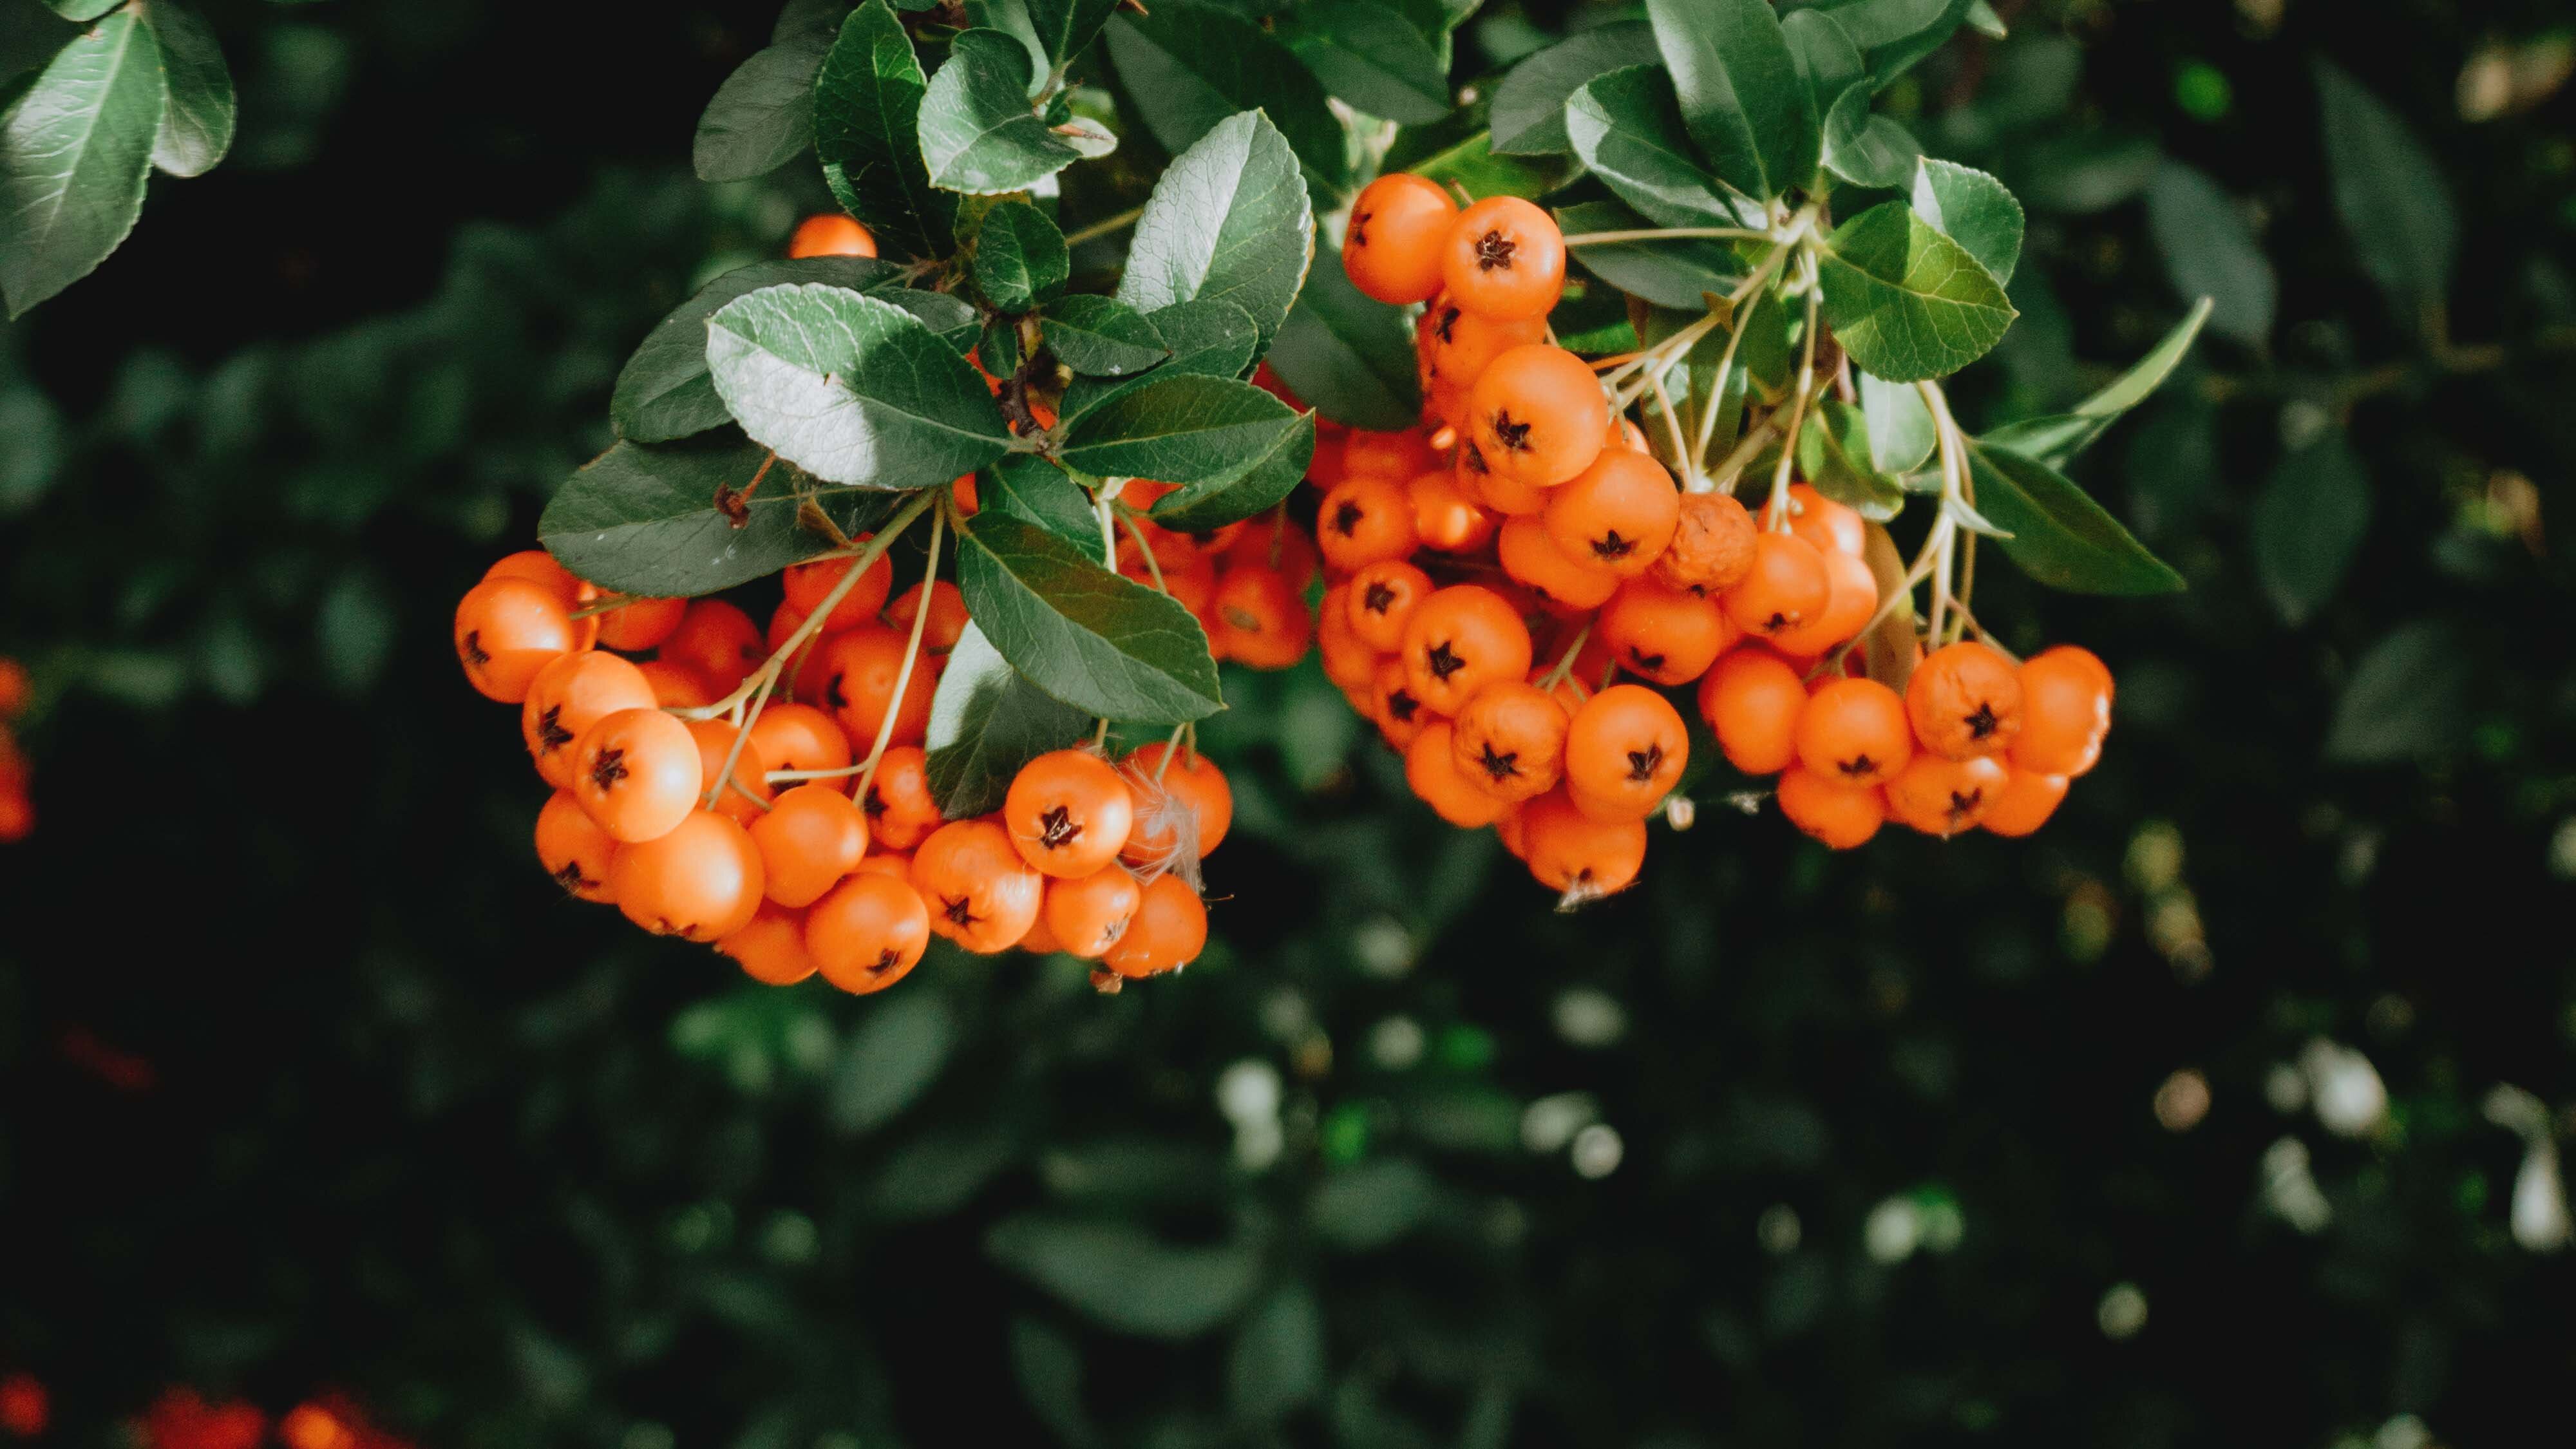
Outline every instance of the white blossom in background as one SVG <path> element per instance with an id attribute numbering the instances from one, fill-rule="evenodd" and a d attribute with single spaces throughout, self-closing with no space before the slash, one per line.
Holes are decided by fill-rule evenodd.
<path id="1" fill-rule="evenodd" d="M 2386 1088 L 2372 1063 L 2360 1051 L 2320 1037 L 2311 1041 L 2301 1054 L 2300 1065 L 2317 1118 L 2326 1129 L 2344 1137 L 2365 1136 L 2386 1118 L 2388 1102 Z"/>
<path id="2" fill-rule="evenodd" d="M 1525 1148 L 1534 1154 L 1547 1155 L 1565 1148 L 1581 1130 L 1593 1124 L 1599 1116 L 1598 1104 L 1589 1093 L 1567 1092 L 1536 1099 L 1524 1109 L 1520 1126 L 1521 1139 Z"/>
<path id="3" fill-rule="evenodd" d="M 2131 1338 L 2145 1327 L 2148 1316 L 2148 1302 L 2142 1290 L 2132 1283 L 2122 1282 L 2105 1291 L 2097 1307 L 2097 1324 L 2105 1336 L 2116 1341 Z"/>
<path id="4" fill-rule="evenodd" d="M 1886 1198 L 1871 1211 L 1863 1226 L 1864 1247 L 1871 1258 L 1882 1265 L 1894 1265 L 1911 1256 L 1921 1243 L 1923 1224 L 1920 1208 L 1910 1196 Z"/>
<path id="5" fill-rule="evenodd" d="M 2490 1091 L 2482 1107 L 2487 1120 L 2516 1133 L 2524 1141 L 2525 1153 L 2517 1173 L 2509 1211 L 2509 1228 L 2516 1242 L 2530 1252 L 2553 1253 L 2566 1247 L 2576 1235 L 2576 1223 L 2572 1225 L 2548 1109 L 2538 1098 L 2518 1087 L 2501 1084 Z"/>
<path id="6" fill-rule="evenodd" d="M 2312 1175 L 2309 1150 L 2299 1138 L 2285 1136 L 2271 1145 L 2264 1154 L 2260 1168 L 2265 1206 L 2301 1233 L 2312 1235 L 2322 1231 L 2331 1221 L 2332 1209 Z"/>
<path id="7" fill-rule="evenodd" d="M 1627 1017 L 1624 1008 L 1612 997 L 1594 988 L 1579 987 L 1562 992 L 1553 1003 L 1552 1014 L 1556 1031 L 1571 1045 L 1588 1048 L 1602 1048 L 1616 1043 L 1627 1029 Z"/>
<path id="8" fill-rule="evenodd" d="M 1235 1129 L 1234 1156 L 1246 1170 L 1260 1171 L 1276 1161 L 1284 1147 L 1284 1133 L 1280 1119 L 1282 1083 L 1277 1069 L 1265 1061 L 1248 1058 L 1233 1063 L 1220 1074 L 1216 1086 L 1216 1104 Z"/>
<path id="9" fill-rule="evenodd" d="M 1600 1179 L 1615 1171 L 1624 1157 L 1624 1142 L 1615 1129 L 1606 1124 L 1596 1123 L 1585 1127 L 1575 1134 L 1570 1155 L 1575 1172 L 1587 1179 Z"/>

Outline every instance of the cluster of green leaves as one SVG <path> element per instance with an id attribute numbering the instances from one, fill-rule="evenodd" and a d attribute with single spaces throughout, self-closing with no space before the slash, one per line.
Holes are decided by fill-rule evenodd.
<path id="1" fill-rule="evenodd" d="M 90 273 L 123 241 L 140 215 L 147 176 L 154 168 L 176 177 L 197 177 L 218 164 L 232 144 L 235 122 L 235 89 L 216 39 L 201 16 L 178 0 L 15 0 L 0 8 L 0 294 L 13 318 Z"/>

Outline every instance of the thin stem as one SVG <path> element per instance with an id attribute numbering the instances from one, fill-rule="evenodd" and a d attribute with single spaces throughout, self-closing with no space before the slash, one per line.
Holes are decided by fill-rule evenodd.
<path id="1" fill-rule="evenodd" d="M 1788 525 L 1787 510 L 1789 482 L 1796 460 L 1796 451 L 1816 382 L 1815 359 L 1819 326 L 1819 300 L 1816 289 L 1808 292 L 1800 371 L 1792 403 L 1789 427 L 1783 435 L 1781 458 L 1775 468 L 1771 495 L 1766 506 L 1765 528 L 1783 531 Z M 1812 256 L 1805 259 L 1806 270 L 1812 274 L 1816 267 Z"/>
<path id="2" fill-rule="evenodd" d="M 1112 234 L 1136 222 L 1142 215 L 1144 207 L 1140 205 L 1076 230 L 1064 236 L 1066 246 L 1071 247 Z"/>
<path id="3" fill-rule="evenodd" d="M 1154 588 L 1168 596 L 1169 591 L 1157 559 L 1133 512 L 1122 508 L 1118 513 L 1119 522 L 1125 527 L 1144 560 Z"/>
<path id="4" fill-rule="evenodd" d="M 919 602 L 898 669 L 896 685 L 890 697 L 869 754 L 860 766 L 860 777 L 853 790 L 853 797 L 864 802 L 875 772 L 887 750 L 913 677 L 931 607 L 949 509 L 945 488 L 937 491 L 942 502 L 933 517 Z"/>
<path id="5" fill-rule="evenodd" d="M 1963 500 L 1964 477 L 1967 471 L 1963 458 L 1963 441 L 1944 394 L 1936 382 L 1924 381 L 1916 385 L 1935 421 L 1942 466 L 1944 503 Z M 1955 526 L 1945 532 L 1936 524 L 1936 533 L 1941 533 L 1944 545 L 1935 563 L 1932 599 L 1928 622 L 1927 640 L 1935 649 L 1942 644 L 1949 613 L 1952 555 L 1955 549 Z M 1941 524 L 1951 523 L 1951 511 L 1944 507 Z"/>
<path id="6" fill-rule="evenodd" d="M 1166 743 L 1166 748 L 1158 760 L 1151 782 L 1159 789 L 1174 757 L 1180 750 L 1184 734 L 1192 727 L 1185 722 L 1176 726 Z"/>
<path id="7" fill-rule="evenodd" d="M 1955 525 L 1945 513 L 1936 519 L 1923 547 L 1900 584 L 1883 599 L 1872 616 L 1854 635 L 1821 661 L 1816 671 L 1811 671 L 1810 678 L 1838 671 L 1849 652 L 1857 647 L 1893 613 L 1900 603 L 1910 606 L 1912 592 L 1931 572 Z"/>
<path id="8" fill-rule="evenodd" d="M 1689 464 L 1686 441 L 1660 369 L 1651 376 L 1651 390 L 1665 423 L 1673 452 L 1675 466 L 1684 470 L 1687 480 Z"/>
<path id="9" fill-rule="evenodd" d="M 1730 328 L 1729 341 L 1720 358 L 1708 404 L 1702 411 L 1695 443 L 1688 457 L 1689 474 L 1685 484 L 1694 491 L 1705 491 L 1709 481 L 1704 469 L 1707 453 L 1712 441 L 1715 423 L 1745 329 L 1738 326 Z"/>
<path id="10" fill-rule="evenodd" d="M 1778 241 L 1779 234 L 1765 230 L 1724 227 L 1687 228 L 1620 230 L 1580 233 L 1563 237 L 1563 244 L 1568 247 L 1591 245 L 1694 239 Z"/>
<path id="11" fill-rule="evenodd" d="M 1542 680 L 1539 687 L 1544 692 L 1551 692 L 1567 678 L 1582 649 L 1588 641 L 1593 626 L 1588 621 L 1577 633 L 1556 664 Z"/>
<path id="12" fill-rule="evenodd" d="M 572 611 L 569 617 L 576 621 L 615 611 L 637 601 L 640 596 L 618 593 L 606 593 L 591 602 Z"/>
<path id="13" fill-rule="evenodd" d="M 1742 471 L 1778 433 L 1774 423 L 1767 418 L 1744 436 L 1721 464 L 1710 474 L 1713 490 L 1732 496 Z"/>

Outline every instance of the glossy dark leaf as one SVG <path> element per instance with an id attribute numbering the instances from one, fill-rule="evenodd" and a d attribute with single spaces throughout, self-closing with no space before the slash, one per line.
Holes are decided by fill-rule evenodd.
<path id="1" fill-rule="evenodd" d="M 1026 9 L 1033 34 L 1052 61 L 1060 65 L 1073 59 L 1096 37 L 1120 0 L 1026 0 Z"/>
<path id="2" fill-rule="evenodd" d="M 890 500 L 884 493 L 816 487 L 784 462 L 773 464 L 745 505 L 741 527 L 715 503 L 719 489 L 741 491 L 759 472 L 767 450 L 741 440 L 707 439 L 653 447 L 622 441 L 567 480 L 550 501 L 539 523 L 539 540 L 567 569 L 605 589 L 651 597 L 683 597 L 713 593 L 778 571 L 831 547 L 830 536 L 799 526 L 800 485 L 847 534 L 860 532 L 882 518 Z"/>
<path id="3" fill-rule="evenodd" d="M 953 231 L 954 197 L 931 185 L 918 138 L 918 120 L 927 82 L 904 25 L 884 0 L 868 0 L 847 17 L 817 76 L 812 125 L 826 181 L 843 206 L 873 230 L 882 255 L 892 258 L 936 258 L 948 249 Z"/>
<path id="4" fill-rule="evenodd" d="M 1690 133 L 1715 172 L 1746 194 L 1765 200 L 1809 181 L 1815 175 L 1821 142 L 1820 119 L 1769 0 L 1648 0 L 1648 14 Z"/>
<path id="5" fill-rule="evenodd" d="M 706 322 L 721 306 L 763 287 L 792 283 L 823 283 L 863 292 L 892 286 L 901 276 L 900 268 L 868 258 L 822 257 L 757 263 L 721 275 L 703 287 L 656 325 L 621 370 L 611 399 L 610 414 L 620 436 L 638 442 L 663 442 L 721 426 L 731 420 L 708 372 Z"/>
<path id="6" fill-rule="evenodd" d="M 1750 270 L 1740 255 L 1723 241 L 1699 239 L 1588 243 L 1569 249 L 1569 255 L 1581 267 L 1626 292 L 1658 306 L 1695 312 L 1704 310 L 1706 294 L 1726 295 Z M 1650 229 L 1651 221 L 1614 202 L 1593 202 L 1562 208 L 1556 215 L 1566 234 Z"/>
<path id="7" fill-rule="evenodd" d="M 713 182 L 747 180 L 763 176 L 805 152 L 814 142 L 815 85 L 837 31 L 799 28 L 745 59 L 722 84 L 700 118 L 693 144 L 693 165 L 700 179 Z"/>
<path id="8" fill-rule="evenodd" d="M 1234 10 L 1193 0 L 1158 0 L 1147 13 L 1115 15 L 1106 30 L 1108 50 L 1122 83 L 1156 140 L 1176 155 L 1197 149 L 1202 140 L 1244 113 L 1258 111 L 1286 143 L 1321 193 L 1336 194 L 1347 190 L 1350 180 L 1342 128 L 1332 113 L 1324 87 L 1284 44 Z"/>
<path id="9" fill-rule="evenodd" d="M 1888 381 L 1907 382 L 1943 376 L 1960 370 L 1992 348 L 2017 315 L 1994 277 L 1964 248 L 1932 227 L 1901 202 L 1887 202 L 1845 223 L 1830 236 L 1821 267 L 1824 312 L 1838 339 L 1857 363 Z"/>
<path id="10" fill-rule="evenodd" d="M 1140 372 L 1166 360 L 1169 354 L 1155 325 L 1135 309 L 1113 298 L 1075 293 L 1048 306 L 1043 314 L 1045 343 L 1064 364 L 1078 374 L 1117 377 Z"/>
<path id="11" fill-rule="evenodd" d="M 1429 37 L 1398 11 L 1370 0 L 1314 0 L 1291 9 L 1281 32 L 1292 52 L 1317 76 L 1330 94 L 1362 112 L 1401 123 L 1418 124 L 1441 119 L 1451 108 L 1445 63 Z"/>
<path id="12" fill-rule="evenodd" d="M 1881 87 L 1943 44 L 1969 16 L 1973 0 L 1829 0 L 1820 8 L 1842 26 L 1863 54 L 1867 67 Z"/>
<path id="13" fill-rule="evenodd" d="M 133 8 L 107 15 L 67 41 L 0 112 L 0 260 L 0 289 L 14 318 L 88 274 L 120 244 L 137 219 L 164 104 L 165 87 L 157 40 Z"/>
<path id="14" fill-rule="evenodd" d="M 1022 191 L 1078 160 L 1106 155 L 1115 149 L 1116 138 L 1096 123 L 1080 118 L 1052 127 L 1028 103 L 1031 57 L 1019 39 L 1000 31 L 974 28 L 952 38 L 948 60 L 930 80 L 919 109 L 919 145 L 933 186 L 982 196 Z"/>
<path id="15" fill-rule="evenodd" d="M 2067 413 L 2009 424 L 1986 433 L 1985 439 L 2060 469 L 2132 408 L 2152 394 L 2180 363 L 2211 313 L 2212 301 L 2203 297 L 2159 345 L 2110 384 Z"/>
<path id="16" fill-rule="evenodd" d="M 2001 284 L 2009 285 L 2016 270 L 2026 230 L 2026 218 L 2021 204 L 2001 182 L 1990 174 L 1952 162 L 1924 157 L 1918 169 L 1910 168 L 1910 202 L 1917 215 L 1965 249 Z"/>
<path id="17" fill-rule="evenodd" d="M 1847 89 L 1825 118 L 1823 165 L 1836 176 L 1857 186 L 1886 189 L 1899 188 L 1915 177 L 1922 147 L 1899 122 L 1871 110 L 1872 90 L 1864 83 L 1857 83 Z"/>
<path id="18" fill-rule="evenodd" d="M 1670 79 L 1661 65 L 1638 65 L 1597 76 L 1575 92 L 1566 103 L 1565 127 L 1576 155 L 1622 199 L 1654 222 L 1675 227 L 1758 227 L 1768 222 L 1761 205 L 1742 195 L 1702 164 L 1687 129 Z"/>
<path id="19" fill-rule="evenodd" d="M 1288 139 L 1260 112 L 1242 112 L 1219 122 L 1173 161 L 1159 179 L 1138 222 L 1117 298 L 1148 314 L 1183 301 L 1226 301 L 1253 317 L 1263 345 L 1277 332 L 1304 281 L 1314 250 L 1312 208 Z M 1112 26 L 1113 37 L 1129 22 L 1123 16 Z"/>
<path id="20" fill-rule="evenodd" d="M 1264 447 L 1238 464 L 1165 495 L 1152 507 L 1155 522 L 1180 531 L 1204 532 L 1272 510 L 1297 487 L 1310 467 L 1317 438 L 1311 413 L 1299 416 Z"/>
<path id="21" fill-rule="evenodd" d="M 1203 629 L 1184 607 L 1160 593 L 1107 570 L 1091 555 L 1040 526 L 1001 513 L 980 513 L 961 528 L 957 580 L 971 615 L 1004 658 L 1039 690 L 1092 716 L 1141 723 L 1172 723 L 1203 718 L 1224 707 L 1216 669 Z"/>
<path id="22" fill-rule="evenodd" d="M 1010 201 L 989 210 L 976 232 L 973 268 L 976 282 L 988 301 L 1003 311 L 1017 313 L 1050 302 L 1061 294 L 1070 274 L 1070 258 L 1062 233 L 1044 213 L 1024 201 Z"/>
<path id="23" fill-rule="evenodd" d="M 1314 268 L 1267 356 L 1268 363 L 1293 392 L 1328 419 L 1351 426 L 1383 431 L 1402 430 L 1420 417 L 1421 404 L 1410 328 L 1401 310 L 1361 294 L 1337 264 Z"/>
<path id="24" fill-rule="evenodd" d="M 236 128 L 236 101 L 234 85 L 214 33 L 197 11 L 175 0 L 154 0 L 143 12 L 158 41 L 168 92 L 152 151 L 153 166 L 178 177 L 195 177 L 214 167 L 229 150 Z"/>
<path id="25" fill-rule="evenodd" d="M 982 508 L 994 509 L 1045 528 L 1079 547 L 1097 547 L 1100 530 L 1091 498 L 1056 464 L 1034 455 L 1012 455 L 996 462 L 978 475 L 978 501 Z"/>
<path id="26" fill-rule="evenodd" d="M 2024 572 L 2044 585 L 2073 592 L 2120 595 L 2158 594 L 2183 588 L 2182 578 L 2148 551 L 2116 520 L 2073 483 L 2045 465 L 2003 448 L 1975 442 L 1968 449 L 1977 511 L 2013 536 L 2000 546 Z"/>
<path id="27" fill-rule="evenodd" d="M 1067 427 L 1058 454 L 1067 465 L 1093 477 L 1141 477 L 1183 484 L 1231 477 L 1260 457 L 1270 454 L 1290 432 L 1312 426 L 1272 394 L 1251 384 L 1220 378 L 1182 374 L 1149 379 L 1137 388 L 1092 409 Z"/>
<path id="28" fill-rule="evenodd" d="M 926 741 L 928 783 L 944 817 L 966 820 L 997 810 L 1019 770 L 1035 756 L 1076 744 L 1091 727 L 1091 717 L 1029 684 L 1003 658 L 975 623 L 970 622 L 949 654 L 930 712 Z"/>
<path id="29" fill-rule="evenodd" d="M 1571 150 L 1571 143 L 1564 126 L 1565 102 L 1593 78 L 1630 66 L 1650 64 L 1660 60 L 1651 28 L 1643 23 L 1620 23 L 1582 32 L 1521 60 L 1494 89 L 1488 120 L 1493 152 L 1535 155 Z"/>

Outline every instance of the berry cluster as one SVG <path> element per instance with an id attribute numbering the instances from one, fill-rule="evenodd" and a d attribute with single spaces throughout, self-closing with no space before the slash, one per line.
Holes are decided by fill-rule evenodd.
<path id="1" fill-rule="evenodd" d="M 1976 825 L 2014 836 L 2035 830 L 2097 753 L 2108 719 L 2110 675 L 2090 653 L 2061 647 L 2018 667 L 1989 642 L 1964 641 L 1931 648 L 1910 627 L 1910 581 L 1872 567 L 1867 520 L 1799 480 L 1785 452 L 1759 516 L 1733 497 L 1734 475 L 1680 485 L 1627 410 L 1644 406 L 1674 352 L 1590 361 L 1555 344 L 1547 320 L 1563 289 L 1567 243 L 1546 211 L 1511 196 L 1459 205 L 1432 181 L 1401 173 L 1377 179 L 1355 200 L 1342 257 L 1354 286 L 1381 302 L 1423 306 L 1414 328 L 1426 419 L 1404 434 L 1327 430 L 1314 475 L 1326 484 L 1315 532 L 1329 574 L 1318 629 L 1327 674 L 1405 757 L 1408 783 L 1449 822 L 1492 827 L 1541 882 L 1575 903 L 1624 888 L 1643 863 L 1647 820 L 1678 801 L 1692 734 L 1669 692 L 1696 685 L 1696 707 L 1728 761 L 1747 775 L 1779 775 L 1778 802 L 1793 824 L 1838 849 L 1867 841 L 1886 817 L 1944 837 Z M 1903 649 L 1861 649 L 1891 621 L 1906 631 Z M 1672 407 L 1656 398 L 1676 456 L 1684 453 Z"/>
<path id="2" fill-rule="evenodd" d="M 31 684 L 23 665 L 13 658 L 0 657 L 0 843 L 14 843 L 31 835 L 35 821 L 34 808 L 29 794 L 30 770 L 7 724 L 25 711 L 31 698 Z"/>

